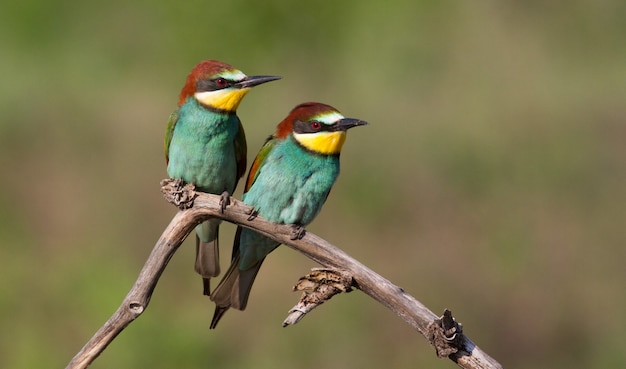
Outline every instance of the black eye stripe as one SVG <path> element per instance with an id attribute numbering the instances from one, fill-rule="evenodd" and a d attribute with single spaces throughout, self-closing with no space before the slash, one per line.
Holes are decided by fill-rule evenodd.
<path id="1" fill-rule="evenodd" d="M 199 92 L 210 91 L 214 91 L 230 87 L 237 82 L 220 77 L 213 79 L 201 79 L 197 81 L 196 86 L 196 91 Z"/>
<path id="2" fill-rule="evenodd" d="M 296 133 L 312 133 L 328 131 L 333 131 L 334 125 L 329 125 L 324 123 L 317 120 L 305 121 L 295 120 L 293 126 L 293 131 Z M 319 127 L 314 124 L 318 122 Z"/>

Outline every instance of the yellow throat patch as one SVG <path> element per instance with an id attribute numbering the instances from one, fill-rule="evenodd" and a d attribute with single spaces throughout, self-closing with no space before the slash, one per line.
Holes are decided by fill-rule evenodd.
<path id="1" fill-rule="evenodd" d="M 337 131 L 335 132 L 300 133 L 294 133 L 294 137 L 296 141 L 309 150 L 325 155 L 334 155 L 339 154 L 346 138 L 346 131 Z"/>
<path id="2" fill-rule="evenodd" d="M 195 93 L 195 98 L 204 105 L 216 109 L 231 112 L 235 112 L 243 98 L 251 88 L 233 89 L 228 88 L 222 90 L 199 92 Z"/>

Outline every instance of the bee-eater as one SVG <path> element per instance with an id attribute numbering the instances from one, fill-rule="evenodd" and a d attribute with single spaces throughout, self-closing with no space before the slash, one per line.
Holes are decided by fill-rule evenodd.
<path id="1" fill-rule="evenodd" d="M 222 207 L 225 207 L 239 180 L 245 172 L 247 149 L 244 131 L 240 121 L 236 114 L 236 110 L 243 98 L 253 86 L 279 79 L 275 76 L 248 76 L 228 64 L 213 60 L 205 60 L 196 65 L 190 73 L 180 94 L 177 109 L 171 114 L 167 126 L 165 138 L 165 151 L 168 177 L 181 180 L 187 183 L 193 183 L 199 191 L 222 195 Z M 203 278 L 204 295 L 210 295 L 210 278 L 219 275 L 220 269 L 219 263 L 218 232 L 220 220 L 209 220 L 196 226 L 196 252 L 195 269 Z"/>
<path id="2" fill-rule="evenodd" d="M 248 173 L 242 201 L 252 207 L 255 213 L 275 223 L 290 224 L 294 227 L 293 239 L 303 237 L 304 226 L 309 224 L 320 211 L 339 173 L 339 155 L 346 136 L 346 131 L 350 128 L 367 124 L 362 120 L 346 118 L 334 108 L 325 104 L 309 102 L 296 106 L 278 126 L 274 134 L 270 136 L 256 157 Z M 246 228 L 239 226 L 236 232 L 233 249 L 232 263 L 225 275 L 210 297 L 217 305 L 210 328 L 215 328 L 222 315 L 231 307 L 240 310 L 245 309 L 251 288 L 258 271 L 264 259 L 279 243 Z"/>

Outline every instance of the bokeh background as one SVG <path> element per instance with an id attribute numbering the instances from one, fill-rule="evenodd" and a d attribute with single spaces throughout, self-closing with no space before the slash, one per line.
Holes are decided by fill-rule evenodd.
<path id="1" fill-rule="evenodd" d="M 247 130 L 250 161 L 266 137 L 295 104 L 311 100 L 333 104 L 346 115 L 370 121 L 370 126 L 351 131 L 342 155 L 342 173 L 319 217 L 309 228 L 402 287 L 438 314 L 449 307 L 474 341 L 508 368 L 575 368 L 626 367 L 626 331 L 621 319 L 626 307 L 626 3 L 619 0 L 581 1 L 321 1 L 317 2 L 265 1 L 8 1 L 0 3 L 0 271 L 0 368 L 62 368 L 121 303 L 158 237 L 176 211 L 160 196 L 159 181 L 166 176 L 162 144 L 165 125 L 188 71 L 200 60 L 212 58 L 229 62 L 249 74 L 279 74 L 283 79 L 250 92 L 238 110 Z M 148 310 L 128 327 L 95 362 L 92 368 L 378 368 L 452 368 L 454 363 L 438 359 L 424 339 L 389 311 L 358 292 L 337 297 L 291 328 L 280 327 L 287 311 L 299 298 L 289 288 L 315 264 L 287 247 L 278 248 L 264 264 L 245 312 L 229 311 L 215 331 L 207 330 L 214 306 L 201 293 L 201 282 L 193 271 L 193 243 L 190 238 L 177 252 L 157 287 Z M 223 259 L 228 259 L 234 226 L 224 225 L 222 235 Z"/>

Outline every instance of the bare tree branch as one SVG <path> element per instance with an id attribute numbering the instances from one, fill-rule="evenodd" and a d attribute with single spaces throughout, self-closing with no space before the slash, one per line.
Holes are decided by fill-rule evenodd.
<path id="1" fill-rule="evenodd" d="M 115 313 L 96 333 L 66 367 L 71 369 L 86 368 L 126 326 L 143 313 L 148 305 L 153 291 L 168 262 L 180 245 L 197 224 L 209 218 L 217 218 L 252 229 L 300 252 L 325 267 L 343 271 L 353 277 L 352 286 L 362 291 L 394 312 L 423 335 L 436 349 L 438 355 L 449 358 L 463 368 L 501 368 L 502 366 L 479 348 L 464 333 L 448 311 L 441 319 L 422 304 L 399 287 L 393 284 L 328 242 L 313 234 L 307 232 L 302 239 L 293 240 L 293 226 L 272 223 L 260 217 L 250 217 L 252 209 L 236 199 L 231 198 L 229 206 L 222 213 L 220 203 L 220 196 L 201 193 L 197 193 L 184 198 L 191 198 L 194 204 L 191 208 L 180 210 L 174 217 L 158 241 L 141 271 L 137 280 Z M 180 208 L 188 208 L 187 204 Z"/>

